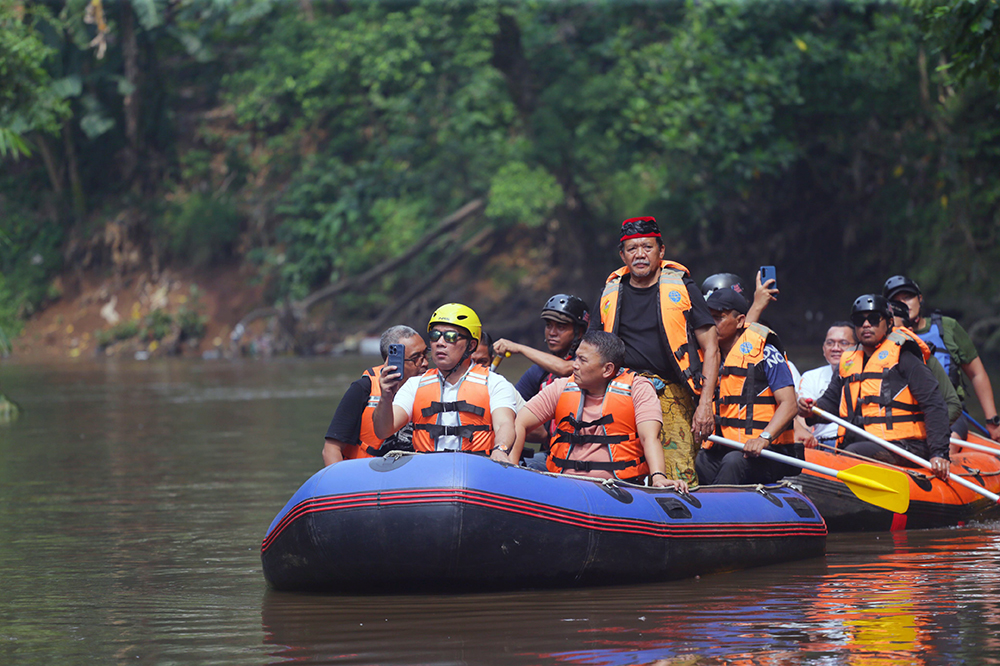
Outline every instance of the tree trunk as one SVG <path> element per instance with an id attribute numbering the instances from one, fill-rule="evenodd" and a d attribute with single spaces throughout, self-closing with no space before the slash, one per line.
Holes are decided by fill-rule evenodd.
<path id="1" fill-rule="evenodd" d="M 72 211 L 75 223 L 80 223 L 83 219 L 86 209 L 84 191 L 77 161 L 73 133 L 68 122 L 63 125 L 63 134 L 66 157 L 66 168 L 69 175 Z"/>
<path id="2" fill-rule="evenodd" d="M 62 165 L 58 164 L 55 156 L 52 152 L 47 140 L 42 134 L 37 135 L 37 142 L 54 194 L 61 200 L 64 195 L 64 177 L 65 173 Z"/>
<path id="3" fill-rule="evenodd" d="M 122 51 L 124 67 L 124 77 L 130 85 L 130 90 L 123 100 L 123 106 L 127 144 L 122 167 L 122 175 L 126 181 L 131 181 L 137 169 L 140 148 L 139 141 L 139 90 L 140 78 L 138 41 L 135 23 L 135 15 L 130 2 L 123 2 L 122 7 L 121 25 L 122 41 Z"/>

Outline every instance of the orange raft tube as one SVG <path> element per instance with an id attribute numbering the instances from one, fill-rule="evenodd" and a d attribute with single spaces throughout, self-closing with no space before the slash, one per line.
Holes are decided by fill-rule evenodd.
<path id="1" fill-rule="evenodd" d="M 830 531 L 892 531 L 961 525 L 973 519 L 984 519 L 1000 515 L 1000 505 L 957 483 L 947 483 L 935 478 L 924 468 L 899 468 L 910 477 L 910 503 L 906 514 L 897 514 L 858 499 L 843 482 L 806 470 L 789 480 L 793 486 L 799 487 L 817 507 L 826 521 Z M 1000 493 L 1000 449 L 994 454 L 968 450 L 952 455 L 951 472 L 996 493 Z M 858 458 L 826 449 L 805 449 L 805 459 L 810 462 L 839 470 L 847 469 L 861 462 L 878 465 L 876 461 Z M 990 445 L 989 441 L 970 433 L 969 439 L 972 443 Z"/>

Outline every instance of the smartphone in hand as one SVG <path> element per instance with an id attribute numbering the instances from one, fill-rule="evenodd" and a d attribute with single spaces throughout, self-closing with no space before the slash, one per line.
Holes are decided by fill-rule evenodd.
<path id="1" fill-rule="evenodd" d="M 777 289 L 778 287 L 776 279 L 776 272 L 774 266 L 761 266 L 760 268 L 761 284 L 766 286 L 768 281 L 772 279 L 776 281 L 768 287 L 772 289 Z"/>
<path id="2" fill-rule="evenodd" d="M 405 345 L 396 343 L 388 345 L 388 354 L 386 362 L 386 365 L 395 367 L 397 372 L 402 376 L 404 368 L 405 358 Z"/>

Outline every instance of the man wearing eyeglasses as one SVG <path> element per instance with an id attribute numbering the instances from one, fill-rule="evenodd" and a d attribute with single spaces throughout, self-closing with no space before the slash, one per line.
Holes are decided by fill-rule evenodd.
<path id="1" fill-rule="evenodd" d="M 381 397 L 381 389 L 378 378 L 388 356 L 388 349 L 390 344 L 403 344 L 406 354 L 403 371 L 404 379 L 423 373 L 428 367 L 427 346 L 417 331 L 408 326 L 398 325 L 386 330 L 380 338 L 379 346 L 384 364 L 367 369 L 360 378 L 352 383 L 339 404 L 326 434 L 322 457 L 326 466 L 343 460 L 378 456 L 391 450 L 412 451 L 412 427 L 402 429 L 384 440 L 375 436 L 371 417 Z"/>
<path id="2" fill-rule="evenodd" d="M 880 295 L 865 294 L 854 301 L 851 319 L 859 344 L 842 352 L 838 368 L 824 394 L 817 400 L 801 397 L 798 402 L 799 414 L 812 423 L 811 410 L 814 405 L 831 412 L 875 435 L 930 461 L 933 474 L 940 479 L 948 479 L 950 438 L 946 404 L 933 374 L 925 364 L 931 350 L 914 334 L 906 328 L 893 330 L 893 315 L 887 300 Z M 841 427 L 838 433 L 838 446 L 850 452 L 902 466 L 914 466 L 909 461 Z"/>
<path id="3" fill-rule="evenodd" d="M 380 382 L 383 399 L 372 413 L 375 436 L 387 437 L 409 423 L 413 424 L 413 445 L 416 452 L 459 451 L 484 454 L 500 462 L 511 462 L 508 456 L 514 442 L 514 420 L 516 409 L 516 391 L 507 379 L 472 361 L 471 357 L 477 348 L 482 334 L 482 326 L 477 314 L 469 307 L 454 302 L 437 308 L 427 325 L 435 367 L 402 383 L 399 373 L 384 366 L 380 374 Z"/>
<path id="4" fill-rule="evenodd" d="M 810 370 L 802 374 L 798 386 L 798 397 L 815 400 L 820 397 L 829 385 L 834 373 L 839 366 L 841 355 L 844 350 L 857 344 L 852 323 L 845 321 L 836 321 L 829 327 L 822 347 L 824 359 L 828 362 L 824 366 Z M 796 441 L 802 441 L 807 448 L 816 448 L 818 444 L 834 445 L 837 435 L 837 425 L 830 423 L 819 423 L 810 428 L 801 417 L 796 416 L 795 421 Z"/>

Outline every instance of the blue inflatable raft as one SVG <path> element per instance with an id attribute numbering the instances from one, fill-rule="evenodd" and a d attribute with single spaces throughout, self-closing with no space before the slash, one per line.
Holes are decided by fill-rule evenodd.
<path id="1" fill-rule="evenodd" d="M 688 495 L 659 489 L 541 473 L 464 453 L 391 454 L 383 458 L 345 461 L 319 471 L 296 492 L 270 525 L 261 548 L 265 579 L 278 590 L 357 592 L 437 591 L 635 583 L 667 580 L 824 555 L 827 527 L 808 498 L 785 486 L 703 487 Z"/>

